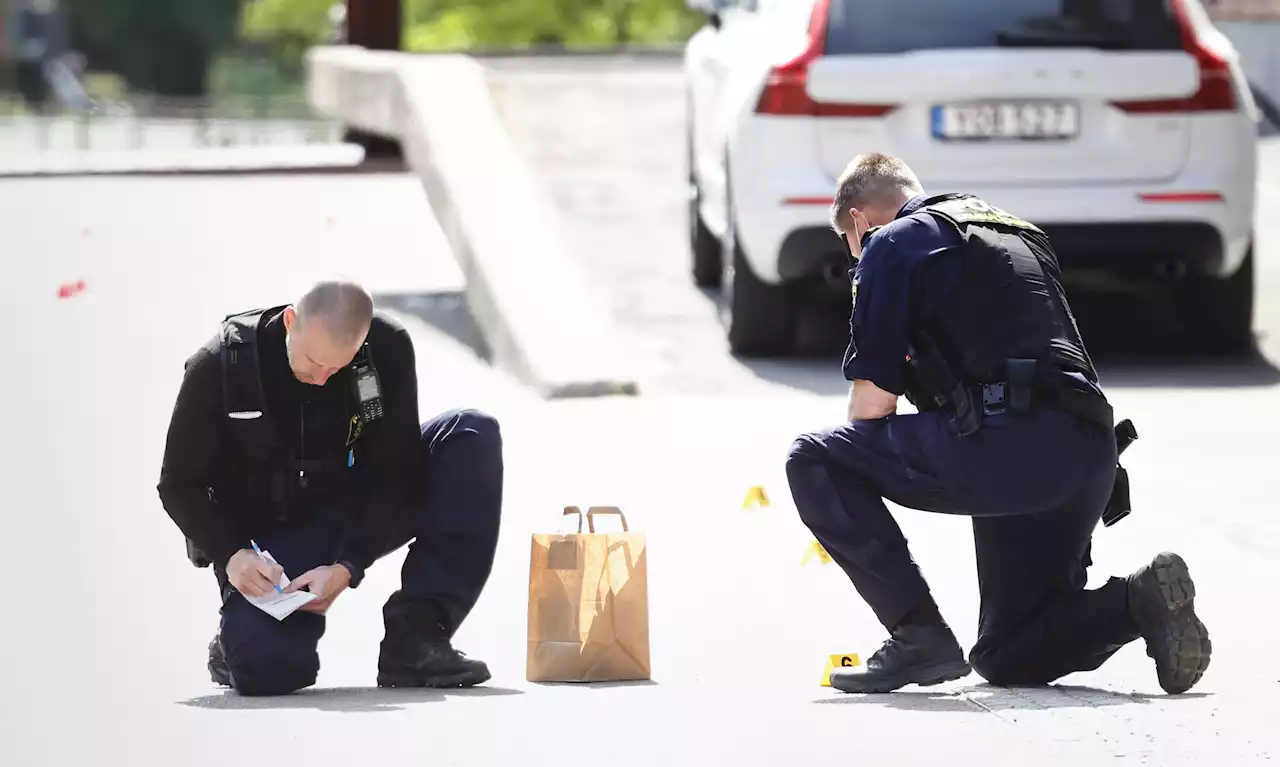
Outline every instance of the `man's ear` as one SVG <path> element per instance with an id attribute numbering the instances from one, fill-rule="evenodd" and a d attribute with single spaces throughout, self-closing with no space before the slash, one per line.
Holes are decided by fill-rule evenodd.
<path id="1" fill-rule="evenodd" d="M 856 208 L 850 208 L 850 215 L 854 236 L 860 243 L 865 238 L 866 234 L 872 227 L 871 223 L 864 212 Z"/>
<path id="2" fill-rule="evenodd" d="M 296 320 L 296 310 L 291 305 L 285 308 L 283 315 L 283 320 L 286 331 L 291 331 L 293 325 Z"/>

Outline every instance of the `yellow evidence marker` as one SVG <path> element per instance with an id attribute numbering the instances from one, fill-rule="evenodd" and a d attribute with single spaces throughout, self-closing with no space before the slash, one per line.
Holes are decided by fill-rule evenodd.
<path id="1" fill-rule="evenodd" d="M 771 505 L 764 487 L 759 484 L 750 488 L 743 503 L 742 509 L 747 509 L 753 507 L 767 507 Z"/>
<path id="2" fill-rule="evenodd" d="M 855 667 L 860 665 L 860 661 L 859 656 L 855 653 L 830 655 L 822 675 L 820 686 L 827 687 L 831 687 L 830 677 L 831 673 L 837 668 L 842 667 Z"/>
<path id="3" fill-rule="evenodd" d="M 811 559 L 817 558 L 821 564 L 826 565 L 833 561 L 831 557 L 817 540 L 813 540 L 808 546 L 801 563 L 802 566 L 807 565 Z"/>

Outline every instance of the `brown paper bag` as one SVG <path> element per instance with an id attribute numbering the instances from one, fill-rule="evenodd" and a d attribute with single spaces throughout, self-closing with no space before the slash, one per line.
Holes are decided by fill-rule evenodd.
<path id="1" fill-rule="evenodd" d="M 533 535 L 530 567 L 526 680 L 533 682 L 583 682 L 645 680 L 650 678 L 646 542 L 644 533 L 629 531 L 625 515 L 617 507 L 592 507 L 583 515 L 578 507 L 565 507 L 564 514 L 578 516 L 578 533 Z M 622 532 L 595 532 L 595 516 L 610 513 L 620 516 Z M 582 533 L 583 516 L 591 532 Z"/>

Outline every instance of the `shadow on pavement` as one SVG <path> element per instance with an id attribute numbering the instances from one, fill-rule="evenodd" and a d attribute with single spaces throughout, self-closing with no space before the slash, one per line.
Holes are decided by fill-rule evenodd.
<path id="1" fill-rule="evenodd" d="M 1085 686 L 1056 685 L 1047 687 L 1023 688 L 1007 688 L 981 684 L 947 693 L 922 691 L 896 692 L 885 694 L 840 694 L 836 697 L 817 699 L 816 704 L 856 704 L 877 705 L 907 711 L 924 711 L 938 713 L 990 713 L 998 715 L 999 711 L 1042 710 L 1073 708 L 1095 708 L 1138 704 L 1143 706 L 1155 699 L 1172 701 L 1207 697 L 1209 693 L 1185 693 L 1177 696 L 1114 692 Z"/>
<path id="2" fill-rule="evenodd" d="M 1137 387 L 1199 388 L 1206 387 L 1262 387 L 1280 384 L 1280 369 L 1260 352 L 1235 356 L 1153 353 L 1094 353 L 1093 357 L 1104 388 Z M 761 379 L 823 396 L 845 396 L 849 385 L 841 373 L 839 356 L 820 359 L 808 358 L 786 359 L 738 359 L 740 363 Z"/>
<path id="3" fill-rule="evenodd" d="M 1229 357 L 1188 355 L 1180 358 L 1170 355 L 1151 354 L 1145 355 L 1095 355 L 1095 363 L 1104 387 L 1264 387 L 1280 384 L 1280 370 L 1261 352 L 1256 350 L 1252 353 Z"/>
<path id="4" fill-rule="evenodd" d="M 1105 387 L 1260 387 L 1280 384 L 1280 370 L 1267 354 L 1275 354 L 1275 343 L 1270 343 L 1265 353 L 1262 344 L 1268 334 L 1255 334 L 1254 349 L 1241 353 L 1207 352 L 1193 340 L 1187 329 L 1176 327 L 1157 310 L 1146 313 L 1127 305 L 1116 305 L 1114 297 L 1082 293 L 1071 300 L 1082 335 Z M 848 342 L 848 319 L 823 310 L 820 319 L 811 318 L 803 335 L 802 348 L 795 356 L 783 358 L 736 358 L 737 362 L 765 381 L 824 396 L 845 396 L 849 388 L 841 370 L 842 355 Z"/>
<path id="5" fill-rule="evenodd" d="M 1141 387 L 1199 388 L 1204 387 L 1262 387 L 1280 384 L 1280 369 L 1259 351 L 1235 356 L 1180 354 L 1150 350 L 1146 352 L 1108 352 L 1092 352 L 1104 388 Z M 838 355 L 824 358 L 764 359 L 741 359 L 737 361 L 761 379 L 823 396 L 845 396 L 849 386 L 840 369 L 841 360 Z"/>
<path id="6" fill-rule="evenodd" d="M 588 690 L 610 688 L 622 688 L 637 687 L 658 686 L 658 682 L 651 679 L 638 680 L 603 682 L 537 682 L 532 684 L 541 687 L 575 688 Z"/>
<path id="7" fill-rule="evenodd" d="M 437 329 L 454 340 L 470 349 L 485 362 L 491 361 L 490 351 L 481 332 L 468 307 L 463 294 L 450 292 L 433 294 L 377 294 L 373 296 L 376 306 L 381 310 L 388 310 L 390 314 L 400 313 L 411 316 Z"/>
<path id="8" fill-rule="evenodd" d="M 330 712 L 373 712 L 402 710 L 406 705 L 443 701 L 449 697 L 480 697 L 522 695 L 523 691 L 505 688 L 480 686 L 466 689 L 393 688 L 315 688 L 281 696 L 244 696 L 229 690 L 218 694 L 198 697 L 178 702 L 179 704 L 198 708 L 236 710 L 287 709 L 311 709 Z"/>

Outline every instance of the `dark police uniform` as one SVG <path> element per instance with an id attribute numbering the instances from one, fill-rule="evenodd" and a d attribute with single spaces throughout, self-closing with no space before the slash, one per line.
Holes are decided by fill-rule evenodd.
<path id="1" fill-rule="evenodd" d="M 919 684 L 961 677 L 972 667 L 993 684 L 1046 683 L 1071 672 L 1093 669 L 1140 633 L 1129 615 L 1125 579 L 1114 578 L 1097 590 L 1085 590 L 1092 534 L 1112 495 L 1118 464 L 1111 414 L 1059 283 L 1059 268 L 1047 237 L 1036 228 L 967 194 L 910 199 L 890 224 L 869 232 L 852 278 L 855 293 L 850 344 L 842 366 L 847 380 L 868 380 L 890 393 L 907 396 L 921 412 L 857 421 L 797 439 L 787 461 L 788 480 L 802 520 L 841 567 L 893 638 L 867 665 L 867 672 L 884 674 L 883 692 L 908 682 L 890 672 L 915 665 Z M 954 636 L 941 618 L 885 499 L 910 509 L 972 516 L 981 596 L 978 638 L 966 662 Z"/>
<path id="2" fill-rule="evenodd" d="M 319 666 L 317 645 L 325 629 L 325 616 L 299 610 L 279 622 L 244 599 L 228 582 L 224 568 L 231 555 L 257 541 L 294 578 L 315 567 L 341 562 L 352 572 L 351 588 L 359 587 L 368 566 L 412 540 L 401 574 L 401 585 L 384 606 L 386 632 L 379 659 L 379 684 L 413 686 L 488 676 L 481 662 L 464 660 L 448 643 L 477 600 L 491 570 L 498 536 L 503 480 L 502 444 L 498 425 L 492 417 L 474 410 L 451 411 L 420 424 L 415 354 L 411 339 L 403 326 L 376 311 L 364 348 L 354 361 L 319 387 L 298 382 L 287 362 L 282 306 L 228 317 L 220 332 L 188 359 L 169 427 L 158 490 L 165 509 L 187 539 L 189 555 L 198 566 L 213 565 L 223 599 L 219 634 L 210 647 L 213 678 L 247 694 L 279 694 L 314 684 Z M 364 408 L 356 379 L 356 362 L 376 370 L 380 396 Z"/>

